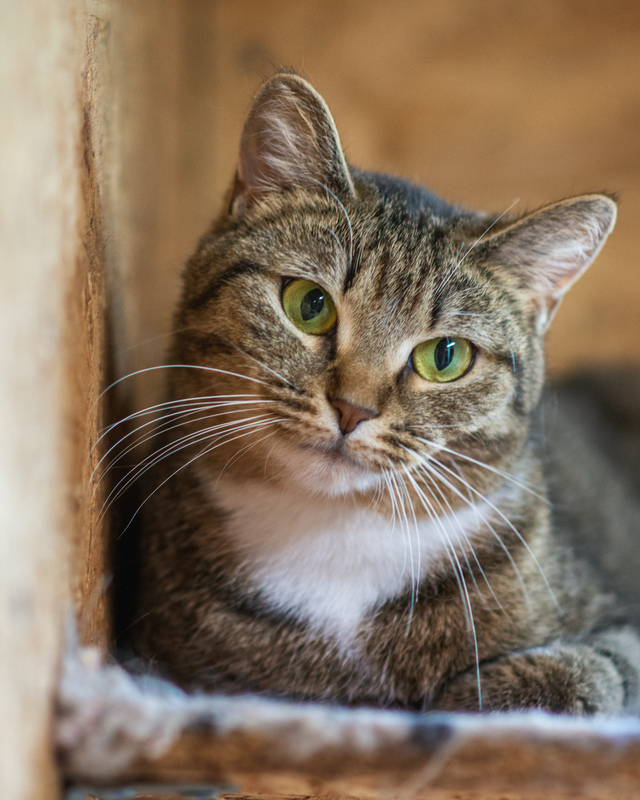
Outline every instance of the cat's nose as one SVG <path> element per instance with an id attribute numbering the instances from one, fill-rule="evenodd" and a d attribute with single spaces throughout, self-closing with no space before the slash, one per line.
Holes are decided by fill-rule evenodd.
<path id="1" fill-rule="evenodd" d="M 371 409 L 356 405 L 344 400 L 340 399 L 329 398 L 329 402 L 339 413 L 339 426 L 343 436 L 352 432 L 360 422 L 365 421 L 377 416 L 377 412 Z"/>

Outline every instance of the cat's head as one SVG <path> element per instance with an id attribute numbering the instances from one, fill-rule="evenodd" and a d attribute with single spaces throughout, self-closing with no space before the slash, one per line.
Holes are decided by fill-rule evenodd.
<path id="1" fill-rule="evenodd" d="M 459 473 L 463 473 L 481 493 L 495 487 L 520 450 L 544 380 L 543 336 L 563 295 L 596 256 L 615 222 L 616 204 L 604 194 L 574 197 L 518 218 L 464 212 L 403 181 L 356 170 L 347 164 L 333 120 L 321 96 L 297 74 L 282 72 L 266 83 L 258 95 L 243 128 L 238 171 L 226 208 L 187 265 L 183 295 L 176 319 L 173 362 L 196 367 L 172 372 L 174 398 L 219 397 L 208 411 L 185 416 L 183 435 L 193 435 L 199 464 L 213 482 L 221 474 L 260 478 L 331 495 L 374 492 L 400 481 L 412 492 L 439 473 L 440 488 L 455 505 Z"/>

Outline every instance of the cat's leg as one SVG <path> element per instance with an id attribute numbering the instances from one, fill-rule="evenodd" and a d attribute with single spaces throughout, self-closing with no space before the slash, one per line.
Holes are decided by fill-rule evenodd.
<path id="1" fill-rule="evenodd" d="M 462 673 L 444 686 L 432 707 L 439 710 L 498 711 L 536 709 L 581 716 L 599 714 L 615 714 L 638 709 L 640 688 L 640 640 L 635 631 L 627 628 L 605 632 L 582 643 L 559 642 L 543 647 L 537 647 L 504 656 L 480 665 L 481 705 L 479 699 L 477 674 L 475 669 Z"/>

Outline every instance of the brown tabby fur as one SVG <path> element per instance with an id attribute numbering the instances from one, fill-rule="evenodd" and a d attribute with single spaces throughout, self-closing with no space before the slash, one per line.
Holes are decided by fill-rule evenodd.
<path id="1" fill-rule="evenodd" d="M 618 620 L 616 598 L 602 589 L 589 563 L 578 557 L 547 500 L 549 460 L 541 458 L 538 410 L 544 379 L 543 335 L 564 292 L 596 256 L 615 221 L 615 203 L 603 194 L 572 198 L 516 219 L 460 211 L 412 184 L 348 167 L 324 100 L 298 75 L 281 71 L 263 86 L 244 126 L 238 173 L 224 212 L 203 238 L 185 270 L 184 289 L 176 316 L 166 415 L 154 450 L 141 544 L 142 584 L 137 641 L 141 653 L 161 664 L 180 684 L 213 690 L 250 691 L 343 702 L 430 709 L 541 709 L 578 714 L 615 713 L 637 705 L 640 645 L 634 631 Z M 294 504 L 380 519 L 404 545 L 408 564 L 400 588 L 367 603 L 352 630 L 337 635 L 294 600 L 277 602 L 256 576 L 251 530 L 241 529 L 242 545 L 234 537 L 234 515 L 218 493 L 230 490 L 252 502 L 263 490 L 281 501 L 275 512 L 291 541 L 306 534 L 288 519 Z M 313 336 L 299 332 L 284 315 L 281 302 L 282 283 L 299 277 L 315 281 L 332 295 L 339 321 L 329 334 Z M 475 360 L 467 373 L 451 383 L 431 384 L 414 372 L 408 356 L 419 342 L 443 335 L 465 337 L 475 345 Z M 415 562 L 412 544 L 429 520 L 442 540 L 421 566 Z M 352 434 L 339 431 L 337 400 L 368 412 Z M 359 582 L 358 558 L 377 557 L 363 536 L 350 580 Z M 446 542 L 454 512 L 460 513 L 463 542 Z M 170 405 L 202 398 L 201 406 Z M 293 575 L 296 558 L 285 566 Z"/>

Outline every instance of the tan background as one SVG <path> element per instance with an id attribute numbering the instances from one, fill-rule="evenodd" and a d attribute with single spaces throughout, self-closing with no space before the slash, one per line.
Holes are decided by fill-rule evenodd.
<path id="1" fill-rule="evenodd" d="M 164 136 L 165 150 L 162 176 L 150 173 L 137 184 L 141 213 L 158 210 L 154 220 L 148 219 L 148 249 L 138 254 L 137 277 L 147 288 L 129 302 L 142 302 L 141 315 L 133 325 L 131 363 L 137 367 L 160 360 L 179 268 L 211 216 L 215 214 L 234 167 L 239 132 L 254 91 L 273 65 L 284 64 L 303 70 L 325 97 L 336 119 L 349 158 L 359 166 L 395 173 L 425 184 L 448 199 L 473 208 L 503 211 L 518 197 L 517 211 L 572 194 L 602 189 L 618 192 L 621 200 L 618 227 L 595 266 L 567 298 L 549 336 L 549 366 L 556 375 L 580 366 L 640 360 L 640 271 L 636 264 L 640 210 L 640 4 L 632 1 L 538 0 L 529 3 L 510 0 L 343 0 L 316 2 L 293 0 L 184 0 L 181 4 L 155 3 L 173 9 L 175 39 L 155 64 L 139 55 L 130 66 L 142 80 L 158 84 L 160 71 L 172 69 L 161 88 L 163 103 L 154 106 L 145 130 L 136 116 L 144 159 Z M 181 107 L 178 122 L 170 132 L 163 118 L 173 102 Z"/>

